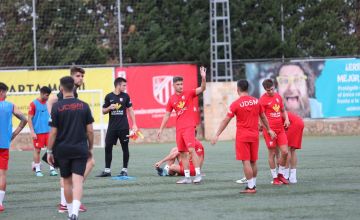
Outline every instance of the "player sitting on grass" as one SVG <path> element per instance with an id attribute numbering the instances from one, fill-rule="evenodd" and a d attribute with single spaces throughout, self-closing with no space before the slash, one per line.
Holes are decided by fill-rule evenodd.
<path id="1" fill-rule="evenodd" d="M 160 177 L 161 176 L 173 176 L 175 175 L 184 176 L 184 169 L 183 164 L 180 157 L 180 154 L 177 147 L 175 147 L 171 149 L 170 153 L 161 160 L 155 163 L 154 165 Z M 195 151 L 198 157 L 199 161 L 200 169 L 202 169 L 202 167 L 204 159 L 204 148 L 202 144 L 197 140 L 195 140 Z M 190 156 L 189 163 L 190 173 L 191 177 L 196 175 L 195 168 L 194 163 L 193 165 L 191 154 Z M 165 163 L 167 164 L 162 169 L 161 166 L 164 162 Z M 178 162 L 178 164 L 176 164 L 176 159 Z"/>

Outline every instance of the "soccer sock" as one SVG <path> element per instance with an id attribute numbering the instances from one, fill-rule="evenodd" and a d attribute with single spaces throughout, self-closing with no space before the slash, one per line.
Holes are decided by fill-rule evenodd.
<path id="1" fill-rule="evenodd" d="M 65 204 L 67 205 L 68 213 L 68 215 L 70 218 L 73 213 L 73 203 L 69 203 Z"/>
<path id="2" fill-rule="evenodd" d="M 287 179 L 289 179 L 289 168 L 285 168 L 284 171 L 284 177 Z"/>
<path id="3" fill-rule="evenodd" d="M 106 168 L 105 167 L 104 172 L 109 173 L 111 172 L 111 169 L 110 168 Z"/>
<path id="4" fill-rule="evenodd" d="M 296 179 L 296 169 L 291 169 L 290 172 L 290 178 L 292 179 Z"/>
<path id="5" fill-rule="evenodd" d="M 112 155 L 113 145 L 111 144 L 106 144 L 105 147 L 105 166 L 106 168 L 110 168 L 111 166 L 112 159 Z"/>
<path id="6" fill-rule="evenodd" d="M 35 171 L 37 172 L 41 171 L 40 165 L 42 164 L 39 163 L 35 163 Z"/>
<path id="7" fill-rule="evenodd" d="M 248 186 L 248 188 L 253 189 L 255 185 L 254 183 L 254 179 L 252 178 L 250 179 L 249 179 L 247 184 Z"/>
<path id="8" fill-rule="evenodd" d="M 3 202 L 5 195 L 5 191 L 1 191 L 0 189 L 0 205 L 4 204 L 3 203 Z"/>
<path id="9" fill-rule="evenodd" d="M 79 213 L 79 210 L 81 203 L 79 200 L 73 200 L 72 207 L 72 214 L 75 214 L 77 217 Z"/>
<path id="10" fill-rule="evenodd" d="M 123 141 L 122 143 L 121 141 L 121 145 L 123 153 L 123 167 L 126 168 L 128 167 L 129 157 L 130 157 L 129 153 L 128 142 Z"/>
<path id="11" fill-rule="evenodd" d="M 163 168 L 163 175 L 164 173 L 167 177 L 169 175 L 169 171 L 170 167 L 168 164 L 164 166 L 166 167 Z"/>
<path id="12" fill-rule="evenodd" d="M 284 175 L 285 166 L 284 168 L 284 166 L 280 166 L 279 164 L 279 169 L 278 173 Z"/>
<path id="13" fill-rule="evenodd" d="M 278 175 L 276 169 L 270 169 L 272 177 L 275 178 L 277 178 Z"/>
<path id="14" fill-rule="evenodd" d="M 64 206 L 67 204 L 65 197 L 64 190 L 63 186 L 62 188 L 61 186 L 61 200 L 60 204 Z"/>
<path id="15" fill-rule="evenodd" d="M 50 171 L 51 171 L 56 169 L 54 167 L 50 165 Z"/>
<path id="16" fill-rule="evenodd" d="M 256 177 L 253 177 L 254 186 L 256 186 Z"/>
<path id="17" fill-rule="evenodd" d="M 190 170 L 186 169 L 188 170 L 184 170 L 185 179 L 186 178 L 190 178 Z"/>
<path id="18" fill-rule="evenodd" d="M 165 165 L 164 170 L 166 170 L 168 173 L 170 166 L 169 165 Z"/>
<path id="19" fill-rule="evenodd" d="M 201 175 L 201 172 L 200 167 L 199 167 L 195 168 L 196 177 L 197 176 Z"/>
<path id="20" fill-rule="evenodd" d="M 128 169 L 126 168 L 122 168 L 122 171 L 127 172 L 128 172 Z"/>

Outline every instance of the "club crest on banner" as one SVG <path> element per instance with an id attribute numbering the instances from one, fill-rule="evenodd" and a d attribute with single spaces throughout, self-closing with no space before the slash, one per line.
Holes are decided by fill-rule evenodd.
<path id="1" fill-rule="evenodd" d="M 158 103 L 162 105 L 166 105 L 171 95 L 172 95 L 175 93 L 172 83 L 173 76 L 169 76 L 163 75 L 165 76 L 155 76 L 152 78 L 153 84 L 153 95 L 155 99 Z"/>

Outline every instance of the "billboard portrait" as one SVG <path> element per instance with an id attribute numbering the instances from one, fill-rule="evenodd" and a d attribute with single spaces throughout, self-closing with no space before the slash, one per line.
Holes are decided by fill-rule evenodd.
<path id="1" fill-rule="evenodd" d="M 279 63 L 281 62 L 273 63 L 250 63 L 246 64 L 246 78 L 250 81 L 251 85 L 250 95 L 257 97 L 259 97 L 265 92 L 262 86 L 262 81 L 269 78 L 274 80 L 277 91 L 283 100 L 286 110 L 293 112 L 304 118 L 323 118 L 322 103 L 318 101 L 316 95 L 315 82 L 324 67 L 324 61 L 314 61 L 310 62 L 299 62 Z"/>
<path id="2" fill-rule="evenodd" d="M 327 59 L 325 60 L 307 61 L 303 61 L 282 63 L 278 62 L 272 63 L 246 63 L 246 76 L 251 85 L 250 94 L 256 97 L 260 97 L 265 92 L 262 86 L 262 80 L 269 78 L 274 80 L 277 91 L 283 98 L 286 110 L 293 112 L 304 118 L 320 118 L 343 117 L 356 117 L 360 116 L 360 59 Z"/>

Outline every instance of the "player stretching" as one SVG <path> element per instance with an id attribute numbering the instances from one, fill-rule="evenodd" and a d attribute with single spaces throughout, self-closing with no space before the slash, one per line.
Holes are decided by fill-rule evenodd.
<path id="1" fill-rule="evenodd" d="M 168 176 L 168 175 L 172 176 L 177 174 L 181 176 L 184 176 L 184 169 L 183 164 L 180 158 L 180 154 L 177 147 L 175 147 L 171 149 L 170 153 L 161 160 L 155 163 L 155 165 L 154 165 L 160 176 Z M 195 143 L 195 151 L 197 155 L 198 156 L 200 169 L 202 169 L 202 167 L 204 159 L 204 148 L 202 144 L 196 138 Z M 191 155 L 190 154 L 189 165 L 190 173 L 191 177 L 196 175 L 195 168 L 194 164 L 193 164 Z M 166 163 L 165 167 L 161 168 L 162 163 Z M 176 159 L 178 162 L 178 164 L 176 164 Z"/>
<path id="2" fill-rule="evenodd" d="M 8 88 L 6 84 L 0 82 L 0 212 L 4 211 L 5 209 L 3 205 L 3 201 L 5 196 L 6 184 L 6 176 L 8 168 L 9 152 L 10 144 L 12 140 L 16 137 L 25 126 L 27 122 L 26 118 L 18 108 L 13 104 L 11 102 L 5 101 Z M 12 114 L 16 117 L 21 121 L 18 127 L 12 133 Z"/>
<path id="3" fill-rule="evenodd" d="M 288 180 L 284 177 L 287 158 L 288 153 L 287 140 L 284 127 L 287 128 L 290 124 L 287 113 L 284 108 L 281 96 L 273 91 L 275 90 L 273 81 L 270 79 L 265 79 L 262 84 L 267 93 L 262 95 L 259 101 L 269 122 L 270 128 L 275 131 L 277 137 L 274 139 L 271 138 L 267 132 L 263 130 L 263 134 L 268 150 L 268 160 L 273 180 L 274 185 L 288 184 Z M 277 146 L 280 150 L 279 167 L 278 173 L 276 170 L 276 165 L 275 158 Z"/>
<path id="4" fill-rule="evenodd" d="M 104 115 L 109 113 L 109 122 L 106 136 L 105 141 L 106 144 L 105 149 L 105 170 L 96 177 L 107 177 L 111 176 L 111 168 L 113 144 L 114 146 L 119 138 L 123 153 L 123 167 L 119 175 L 120 176 L 127 176 L 128 174 L 129 150 L 128 146 L 129 142 L 129 125 L 127 117 L 127 111 L 129 111 L 130 117 L 133 123 L 133 131 L 137 130 L 134 111 L 132 105 L 129 95 L 125 92 L 127 83 L 126 79 L 120 77 L 115 79 L 114 83 L 115 91 L 106 95 L 102 111 Z"/>
<path id="5" fill-rule="evenodd" d="M 275 132 L 270 129 L 265 115 L 263 112 L 258 100 L 254 97 L 248 95 L 248 90 L 249 84 L 247 80 L 239 80 L 237 83 L 239 98 L 231 104 L 227 115 L 221 123 L 215 135 L 211 141 L 212 145 L 216 143 L 220 135 L 234 116 L 236 116 L 237 123 L 236 138 L 236 159 L 242 161 L 244 174 L 247 180 L 247 187 L 240 193 L 256 193 L 257 161 L 258 157 L 259 139 L 258 123 L 260 118 L 266 129 L 266 132 L 274 139 L 276 136 Z"/>
<path id="6" fill-rule="evenodd" d="M 291 112 L 288 112 L 288 117 L 290 122 L 290 126 L 289 127 L 286 131 L 286 133 L 288 141 L 288 145 L 290 150 L 288 158 L 288 162 L 287 167 L 290 167 L 290 174 L 288 169 L 287 172 L 286 178 L 288 178 L 290 183 L 297 183 L 296 169 L 297 163 L 297 156 L 296 151 L 297 149 L 301 149 L 302 141 L 302 136 L 304 127 L 304 123 L 302 119 L 302 118 Z"/>
<path id="7" fill-rule="evenodd" d="M 31 102 L 29 107 L 28 116 L 28 123 L 30 130 L 31 136 L 33 140 L 34 147 L 33 158 L 33 166 L 35 169 L 35 176 L 42 177 L 43 175 L 41 171 L 40 154 L 41 149 L 48 145 L 48 140 L 50 128 L 48 123 L 50 116 L 47 107 L 47 101 L 51 93 L 51 89 L 45 86 L 40 89 L 40 97 Z M 58 175 L 56 171 L 53 166 L 50 166 L 50 176 L 56 176 Z"/>
<path id="8" fill-rule="evenodd" d="M 83 83 L 83 81 L 85 73 L 84 69 L 83 69 L 79 67 L 72 67 L 70 70 L 70 74 L 73 79 L 74 79 L 74 83 L 75 85 L 73 89 L 74 97 L 77 98 L 78 96 L 77 90 Z M 58 206 L 58 212 L 63 213 L 67 211 L 66 201 L 65 199 L 63 178 L 60 178 L 61 194 L 61 198 L 60 203 Z M 57 95 L 56 97 L 52 97 L 48 102 L 48 110 L 51 115 L 51 113 L 52 105 L 58 101 L 63 100 L 64 94 L 60 91 Z M 89 174 L 94 166 L 95 162 L 94 158 L 91 156 L 89 156 L 88 159 L 84 176 L 84 181 Z M 80 212 L 85 212 L 87 209 L 82 203 L 80 207 Z M 55 164 L 56 162 L 56 157 L 55 159 Z"/>
<path id="9" fill-rule="evenodd" d="M 92 124 L 94 121 L 88 104 L 75 98 L 73 93 L 74 83 L 74 78 L 67 76 L 60 79 L 61 90 L 63 94 L 63 100 L 59 101 L 53 105 L 51 113 L 51 128 L 47 153 L 47 160 L 52 166 L 54 163 L 54 156 L 56 158 L 60 169 L 60 174 L 63 179 L 65 196 L 67 204 L 69 219 L 74 220 L 78 219 L 79 211 L 81 203 L 81 199 L 83 194 L 83 187 L 84 175 L 88 158 L 92 156 L 93 142 L 94 137 Z M 53 154 L 52 149 L 54 146 L 54 155 Z"/>
<path id="10" fill-rule="evenodd" d="M 180 153 L 180 157 L 184 167 L 184 176 L 186 177 L 176 182 L 179 184 L 188 184 L 192 182 L 190 175 L 189 164 L 189 153 L 190 151 L 195 168 L 196 175 L 193 181 L 195 183 L 200 183 L 202 179 L 201 175 L 200 168 L 199 160 L 194 149 L 195 145 L 195 117 L 193 99 L 198 95 L 205 91 L 206 87 L 206 68 L 200 66 L 200 72 L 202 79 L 201 86 L 195 89 L 187 91 L 183 91 L 183 78 L 178 76 L 173 78 L 173 86 L 175 90 L 175 94 L 170 97 L 167 104 L 166 111 L 164 116 L 160 127 L 157 133 L 158 140 L 159 140 L 163 130 L 170 117 L 172 110 L 175 110 L 177 116 L 176 121 L 176 141 L 178 150 Z"/>

